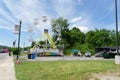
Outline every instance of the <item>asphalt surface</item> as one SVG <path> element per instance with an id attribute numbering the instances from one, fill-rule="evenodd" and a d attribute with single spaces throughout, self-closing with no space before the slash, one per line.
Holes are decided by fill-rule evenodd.
<path id="1" fill-rule="evenodd" d="M 101 57 L 97 57 L 91 56 L 93 57 L 88 57 L 82 56 L 84 57 L 72 56 L 53 56 L 39 57 L 35 57 L 35 59 L 28 59 L 28 56 L 19 56 L 19 58 L 23 58 L 29 61 L 53 61 L 66 60 L 115 60 L 113 59 L 105 59 Z M 15 58 L 16 58 L 16 57 L 15 56 Z"/>

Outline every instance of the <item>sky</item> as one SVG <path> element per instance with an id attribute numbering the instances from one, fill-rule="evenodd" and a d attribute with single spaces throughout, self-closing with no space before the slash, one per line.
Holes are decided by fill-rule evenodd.
<path id="1" fill-rule="evenodd" d="M 18 35 L 16 34 L 14 34 L 14 29 L 15 25 L 19 25 L 20 20 L 22 21 L 21 28 L 21 39 L 20 46 L 23 47 L 31 45 L 31 41 L 30 43 L 29 40 L 31 37 L 35 40 L 33 41 L 37 41 L 39 37 L 43 34 L 44 29 L 48 29 L 49 30 L 49 34 L 52 35 L 53 33 L 51 29 L 51 19 L 56 19 L 60 17 L 64 17 L 63 18 L 68 20 L 69 25 L 69 29 L 71 29 L 76 26 L 78 28 L 83 32 L 86 33 L 90 30 L 94 30 L 95 28 L 100 29 L 115 30 L 115 5 L 114 0 L 0 0 L 0 45 L 11 46 L 12 48 L 13 44 L 13 41 L 16 41 L 16 47 L 18 44 Z M 119 27 L 120 25 L 120 0 L 118 0 L 118 21 Z M 34 30 L 33 31 L 32 33 L 27 32 L 30 27 Z M 43 16 L 46 16 L 47 20 L 46 22 L 43 22 Z M 38 19 L 38 25 L 35 25 L 34 22 L 35 19 Z M 118 28 L 120 31 L 120 27 Z"/>

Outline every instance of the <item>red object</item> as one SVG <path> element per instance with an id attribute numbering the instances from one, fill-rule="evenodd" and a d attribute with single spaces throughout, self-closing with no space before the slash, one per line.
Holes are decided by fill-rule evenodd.
<path id="1" fill-rule="evenodd" d="M 19 59 L 18 59 L 16 63 L 16 64 L 20 64 L 21 63 Z"/>

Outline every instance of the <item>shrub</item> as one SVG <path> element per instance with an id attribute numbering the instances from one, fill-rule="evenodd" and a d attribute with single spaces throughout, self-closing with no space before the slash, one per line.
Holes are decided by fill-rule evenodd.
<path id="1" fill-rule="evenodd" d="M 13 50 L 13 54 L 16 55 L 17 55 L 18 51 L 18 48 L 14 48 Z"/>
<path id="2" fill-rule="evenodd" d="M 17 55 L 18 53 L 18 48 L 13 48 L 12 51 L 14 55 Z M 20 47 L 20 51 L 21 53 L 21 49 Z"/>

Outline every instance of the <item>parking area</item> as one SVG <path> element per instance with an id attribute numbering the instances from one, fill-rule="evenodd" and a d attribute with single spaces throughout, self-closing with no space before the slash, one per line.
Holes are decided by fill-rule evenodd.
<path id="1" fill-rule="evenodd" d="M 43 57 L 45 56 L 39 57 L 35 57 L 35 59 L 28 59 L 28 56 L 20 56 L 21 59 L 23 59 L 23 58 L 29 61 L 53 61 L 66 60 L 115 60 L 113 59 L 105 59 L 102 57 L 96 57 L 94 56 L 88 57 L 82 56 L 84 57 L 74 56 L 49 56 Z"/>

